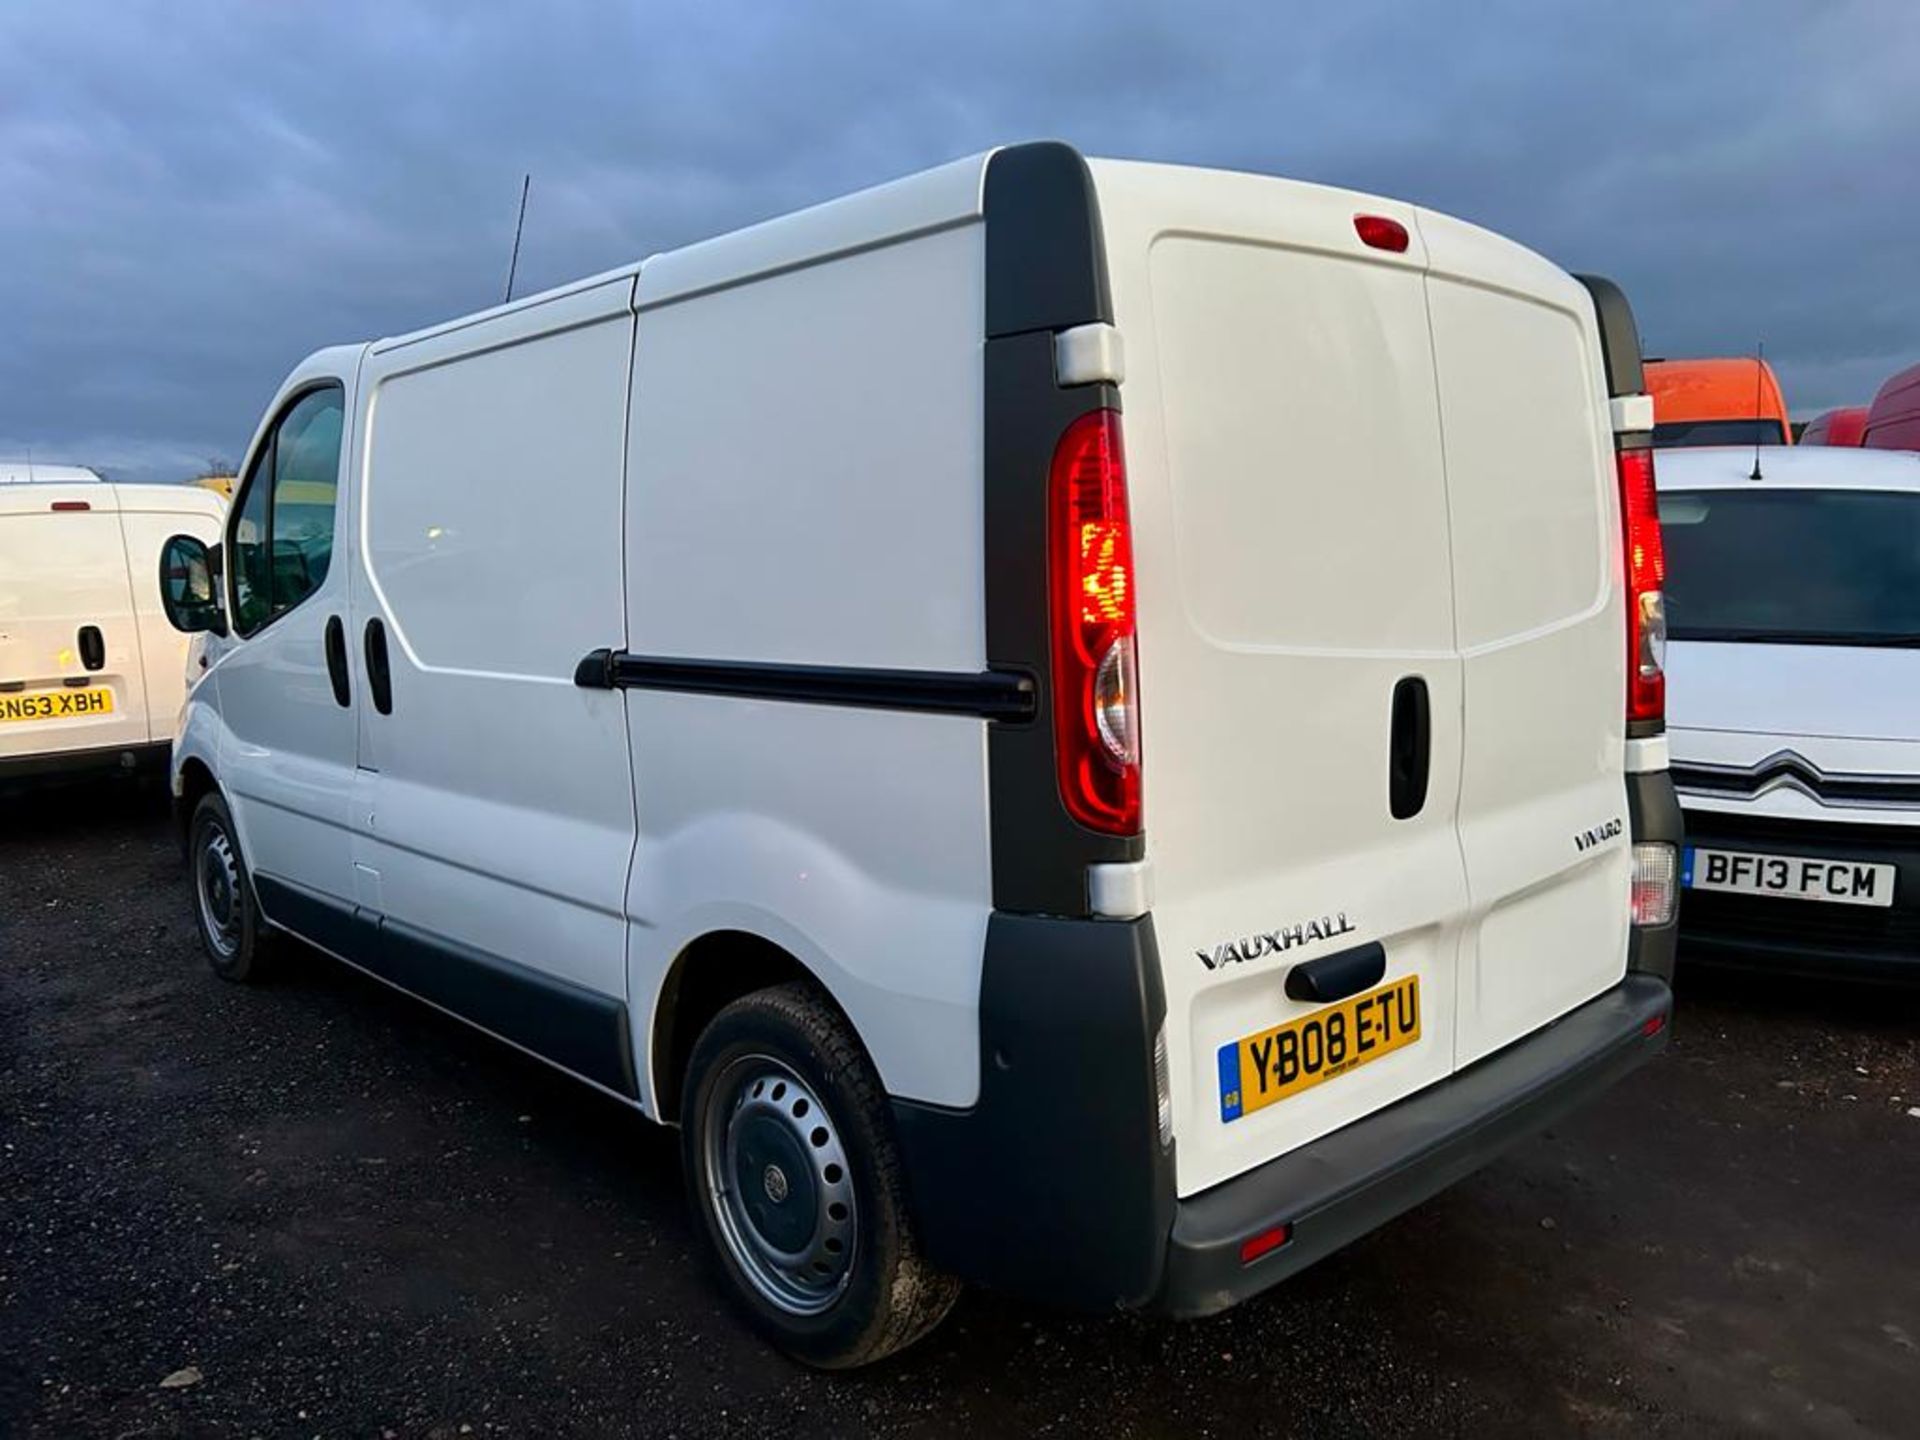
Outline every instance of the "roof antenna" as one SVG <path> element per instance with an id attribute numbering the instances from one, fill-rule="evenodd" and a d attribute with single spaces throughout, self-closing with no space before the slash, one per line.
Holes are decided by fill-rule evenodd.
<path id="1" fill-rule="evenodd" d="M 1755 446 L 1753 468 L 1748 478 L 1752 481 L 1763 481 L 1761 462 L 1761 447 L 1764 428 L 1760 416 L 1765 369 L 1764 354 L 1764 340 L 1756 342 L 1755 400 L 1753 408 L 1755 415 Z"/>
<path id="2" fill-rule="evenodd" d="M 509 271 L 503 303 L 510 303 L 512 296 L 522 232 L 524 225 L 530 180 L 530 172 L 523 175 L 523 186 L 511 255 Z"/>

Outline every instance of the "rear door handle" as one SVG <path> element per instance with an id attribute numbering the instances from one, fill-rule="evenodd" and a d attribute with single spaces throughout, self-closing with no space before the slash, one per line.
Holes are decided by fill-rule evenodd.
<path id="1" fill-rule="evenodd" d="M 364 633 L 364 646 L 368 684 L 376 710 L 384 716 L 392 713 L 392 696 L 386 636 L 383 623 L 379 617 L 373 617 L 368 620 Z"/>
<path id="2" fill-rule="evenodd" d="M 1426 682 L 1420 676 L 1407 676 L 1398 681 L 1392 695 L 1389 770 L 1390 812 L 1395 819 L 1410 819 L 1424 807 L 1429 779 L 1431 739 L 1430 705 Z"/>
<path id="3" fill-rule="evenodd" d="M 80 627 L 77 636 L 77 646 L 84 667 L 90 671 L 97 671 L 103 668 L 105 661 L 105 651 L 104 638 L 99 627 L 90 624 Z"/>
<path id="4" fill-rule="evenodd" d="M 338 705 L 344 708 L 350 706 L 350 692 L 346 645 L 343 622 L 337 614 L 328 618 L 324 632 L 324 650 L 333 695 Z"/>

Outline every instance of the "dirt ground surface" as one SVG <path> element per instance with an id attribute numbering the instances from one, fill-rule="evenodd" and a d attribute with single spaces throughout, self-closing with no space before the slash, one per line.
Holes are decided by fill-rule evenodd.
<path id="1" fill-rule="evenodd" d="M 972 1293 L 927 1343 L 868 1372 L 823 1377 L 774 1356 L 736 1323 L 706 1275 L 683 1206 L 673 1134 L 310 951 L 262 988 L 223 985 L 201 960 L 173 832 L 157 801 L 119 789 L 0 801 L 0 1436 L 788 1436 L 1715 1435 L 1913 1436 L 1920 1421 L 1920 998 L 1686 971 L 1669 1053 L 1561 1127 L 1271 1294 L 1205 1323 L 1072 1316 Z"/>

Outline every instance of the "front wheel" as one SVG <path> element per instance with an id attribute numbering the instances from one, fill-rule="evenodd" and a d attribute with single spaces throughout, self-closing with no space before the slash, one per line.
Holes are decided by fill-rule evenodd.
<path id="1" fill-rule="evenodd" d="M 235 982 L 258 980 L 269 959 L 272 934 L 260 915 L 227 805 L 216 791 L 201 796 L 193 811 L 189 825 L 188 853 L 198 929 L 210 963 L 217 976 Z"/>
<path id="2" fill-rule="evenodd" d="M 916 1247 L 886 1101 L 877 1076 L 842 1019 L 813 988 L 796 983 L 757 992 L 726 1006 L 702 1034 L 691 1057 L 682 1107 L 682 1140 L 690 1202 L 730 1288 L 754 1324 L 788 1354 L 822 1368 L 845 1368 L 876 1361 L 926 1334 L 958 1298 L 958 1283 L 928 1266 Z"/>

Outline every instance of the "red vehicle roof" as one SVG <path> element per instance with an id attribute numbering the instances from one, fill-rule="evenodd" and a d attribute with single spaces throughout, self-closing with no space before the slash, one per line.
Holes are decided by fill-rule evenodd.
<path id="1" fill-rule="evenodd" d="M 1862 444 L 1866 447 L 1920 451 L 1920 365 L 1915 365 L 1892 376 L 1880 388 L 1869 408 Z"/>
<path id="2" fill-rule="evenodd" d="M 1861 445 L 1868 414 L 1868 406 L 1847 406 L 1827 410 L 1808 423 L 1798 443 L 1804 445 L 1843 447 L 1857 447 Z"/>

